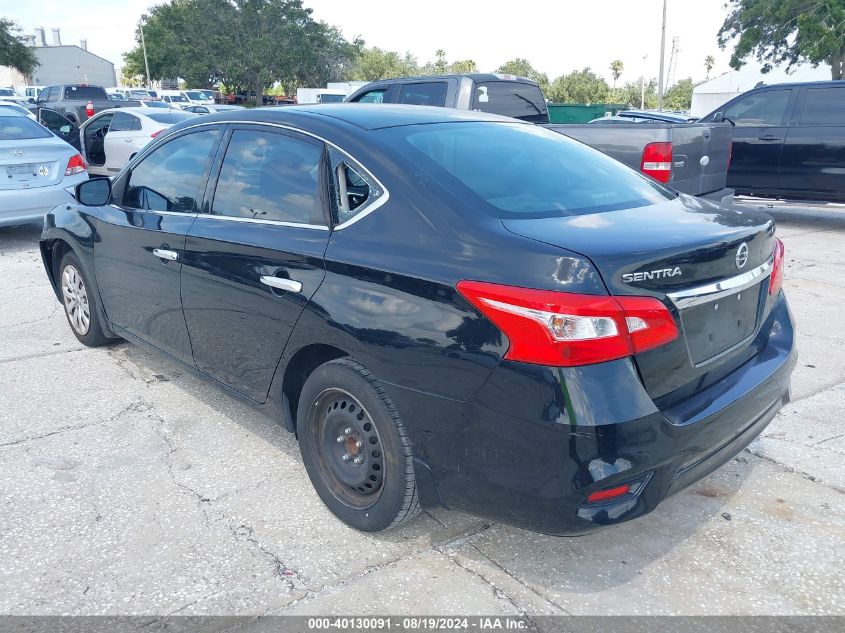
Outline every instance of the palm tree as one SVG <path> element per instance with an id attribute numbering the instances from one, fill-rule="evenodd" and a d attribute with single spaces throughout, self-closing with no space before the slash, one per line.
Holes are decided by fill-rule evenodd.
<path id="1" fill-rule="evenodd" d="M 611 62 L 610 69 L 612 74 L 613 82 L 613 89 L 615 92 L 617 81 L 621 75 L 624 68 L 624 65 L 622 61 L 618 59 Z"/>
<path id="2" fill-rule="evenodd" d="M 711 71 L 715 64 L 715 60 L 712 55 L 708 55 L 705 59 L 704 64 L 706 71 L 706 79 L 710 80 L 709 79 L 710 70 Z"/>

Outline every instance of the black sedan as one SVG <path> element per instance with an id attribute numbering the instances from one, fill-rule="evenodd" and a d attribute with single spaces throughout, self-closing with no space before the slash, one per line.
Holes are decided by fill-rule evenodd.
<path id="1" fill-rule="evenodd" d="M 534 125 L 478 112 L 407 106 L 340 104 L 217 113 L 176 125 L 157 137 L 114 180 L 94 179 L 76 187 L 76 202 L 47 213 L 41 244 L 45 268 L 77 339 L 91 347 L 121 338 L 152 347 L 252 403 L 297 435 L 310 479 L 325 504 L 347 524 L 370 532 L 396 526 L 427 505 L 439 504 L 553 534 L 576 534 L 643 515 L 670 495 L 725 463 L 760 433 L 787 399 L 795 360 L 792 321 L 782 289 L 783 251 L 770 216 L 752 210 L 731 211 L 674 192 L 580 143 Z"/>

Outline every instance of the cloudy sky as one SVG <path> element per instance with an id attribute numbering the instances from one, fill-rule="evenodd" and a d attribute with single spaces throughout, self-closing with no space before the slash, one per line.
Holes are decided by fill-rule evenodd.
<path id="1" fill-rule="evenodd" d="M 647 77 L 658 75 L 662 0 L 603 0 L 590 2 L 583 0 L 544 0 L 523 4 L 509 0 L 431 0 L 410 3 L 405 0 L 305 0 L 316 18 L 339 27 L 347 38 L 362 36 L 368 45 L 415 54 L 421 63 L 434 59 L 434 51 L 442 47 L 450 60 L 473 58 L 483 71 L 491 70 L 512 57 L 524 57 L 552 77 L 587 66 L 608 77 L 610 62 L 618 57 L 626 63 L 622 81 L 638 79 L 645 66 Z M 65 45 L 86 38 L 90 50 L 122 66 L 122 53 L 132 47 L 135 22 L 147 7 L 160 3 L 156 0 L 0 0 L 0 15 L 15 19 L 27 34 L 40 25 L 48 29 L 60 27 Z M 674 77 L 704 79 L 704 57 L 712 54 L 717 60 L 712 76 L 728 70 L 728 51 L 719 51 L 715 36 L 726 14 L 725 0 L 668 0 L 666 62 L 668 66 L 672 37 L 679 37 L 679 56 Z"/>

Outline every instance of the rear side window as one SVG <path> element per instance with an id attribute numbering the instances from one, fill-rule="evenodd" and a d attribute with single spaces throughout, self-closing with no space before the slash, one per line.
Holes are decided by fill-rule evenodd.
<path id="1" fill-rule="evenodd" d="M 124 205 L 132 208 L 157 211 L 190 212 L 198 211 L 200 193 L 205 184 L 205 175 L 218 135 L 217 130 L 207 130 L 188 134 L 174 139 L 161 146 L 148 155 L 132 170 L 124 197 Z"/>
<path id="2" fill-rule="evenodd" d="M 782 124 L 791 95 L 792 90 L 771 90 L 750 95 L 725 108 L 724 116 L 738 126 L 777 126 Z"/>
<path id="3" fill-rule="evenodd" d="M 69 100 L 108 100 L 108 95 L 102 88 L 94 86 L 66 86 L 64 90 L 64 99 Z"/>
<path id="4" fill-rule="evenodd" d="M 25 116 L 16 114 L 6 116 L 0 115 L 0 141 L 11 141 L 46 138 L 51 137 L 51 133 L 46 129 L 29 118 Z"/>
<path id="5" fill-rule="evenodd" d="M 401 89 L 398 102 L 403 104 L 437 106 L 444 107 L 446 102 L 447 86 L 447 82 L 428 82 L 422 83 L 404 84 Z"/>
<path id="6" fill-rule="evenodd" d="M 548 122 L 548 113 L 546 103 L 538 86 L 526 83 L 507 81 L 480 82 L 476 86 L 473 102 L 473 109 L 479 111 L 502 115 L 531 122 Z"/>
<path id="7" fill-rule="evenodd" d="M 346 155 L 338 150 L 330 147 L 329 154 L 331 170 L 331 183 L 334 220 L 335 224 L 342 224 L 354 218 L 372 206 L 375 202 L 383 197 L 384 191 L 375 179 L 362 167 Z"/>
<path id="8" fill-rule="evenodd" d="M 135 116 L 121 112 L 116 112 L 110 126 L 110 131 L 116 132 L 121 131 L 126 131 L 141 130 L 141 122 Z"/>
<path id="9" fill-rule="evenodd" d="M 464 207 L 483 211 L 500 218 L 531 218 L 582 215 L 654 205 L 675 198 L 673 193 L 606 155 L 555 132 L 533 125 L 513 123 L 474 122 L 395 127 L 375 132 L 388 137 L 397 150 L 433 181 L 450 190 Z M 584 222 L 599 228 L 604 225 L 600 219 L 585 218 Z"/>
<path id="10" fill-rule="evenodd" d="M 845 125 L 845 88 L 808 88 L 806 94 L 799 122 L 800 125 L 812 125 L 823 126 L 832 125 L 841 126 Z"/>
<path id="11" fill-rule="evenodd" d="M 377 89 L 369 91 L 365 93 L 356 99 L 356 102 L 361 103 L 383 103 L 387 92 L 387 87 L 382 89 Z"/>
<path id="12" fill-rule="evenodd" d="M 277 133 L 251 130 L 235 130 L 228 145 L 221 169 L 211 210 L 212 214 L 234 217 L 315 225 L 325 225 L 320 187 L 320 167 L 322 163 L 323 145 Z"/>

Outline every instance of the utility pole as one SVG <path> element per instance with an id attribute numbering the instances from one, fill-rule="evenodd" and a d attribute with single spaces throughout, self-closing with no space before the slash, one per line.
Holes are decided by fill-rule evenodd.
<path id="1" fill-rule="evenodd" d="M 665 47 L 666 16 L 667 4 L 667 0 L 663 0 L 663 8 L 662 23 L 660 57 L 659 72 L 658 91 L 658 110 L 663 110 L 664 69 Z"/>
<path id="2" fill-rule="evenodd" d="M 149 89 L 151 84 L 150 83 L 150 74 L 147 56 L 143 26 L 143 21 L 147 18 L 147 14 L 142 14 L 139 22 L 139 26 L 141 35 L 142 43 L 142 47 L 144 59 L 146 76 L 145 74 L 146 84 L 146 88 Z"/>
<path id="3" fill-rule="evenodd" d="M 644 80 L 646 67 L 646 63 L 648 55 L 647 54 L 643 56 L 643 67 L 641 77 L 641 105 L 640 109 L 643 110 L 645 109 L 645 85 Z"/>

